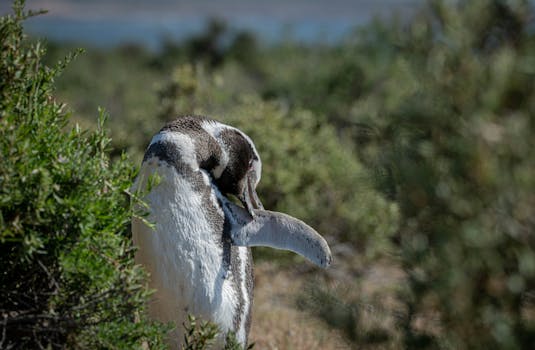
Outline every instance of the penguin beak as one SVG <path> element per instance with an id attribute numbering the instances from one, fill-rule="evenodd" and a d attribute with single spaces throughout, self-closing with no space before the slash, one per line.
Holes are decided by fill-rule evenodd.
<path id="1" fill-rule="evenodd" d="M 239 195 L 239 199 L 247 210 L 251 217 L 255 217 L 254 209 L 259 209 L 263 210 L 264 208 L 255 190 L 254 183 L 252 177 L 249 173 L 246 177 L 246 184 L 243 189 L 242 193 Z"/>

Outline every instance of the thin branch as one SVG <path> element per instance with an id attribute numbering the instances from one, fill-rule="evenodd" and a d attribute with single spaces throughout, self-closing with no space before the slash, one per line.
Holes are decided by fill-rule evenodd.
<path id="1" fill-rule="evenodd" d="M 7 322 L 7 314 L 4 313 L 3 315 L 2 328 L 2 337 L 0 341 L 0 349 L 3 348 L 3 345 L 6 338 Z"/>
<path id="2" fill-rule="evenodd" d="M 46 350 L 39 340 L 38 336 L 37 336 L 35 328 L 33 329 L 33 333 L 35 341 L 41 350 Z"/>
<path id="3" fill-rule="evenodd" d="M 37 262 L 42 269 L 44 270 L 48 277 L 50 281 L 50 283 L 52 283 L 56 289 L 55 292 L 52 293 L 56 295 L 60 288 L 59 285 L 55 279 L 46 267 L 41 261 L 40 259 L 37 259 Z"/>

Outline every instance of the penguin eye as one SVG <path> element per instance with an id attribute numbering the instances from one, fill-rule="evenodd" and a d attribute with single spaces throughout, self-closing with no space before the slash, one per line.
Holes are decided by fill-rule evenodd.
<path id="1" fill-rule="evenodd" d="M 249 162 L 248 166 L 248 170 L 251 170 L 253 167 L 253 160 L 252 158 Z"/>

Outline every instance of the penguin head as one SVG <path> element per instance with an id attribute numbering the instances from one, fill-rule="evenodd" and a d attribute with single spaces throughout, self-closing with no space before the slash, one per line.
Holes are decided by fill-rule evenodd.
<path id="1" fill-rule="evenodd" d="M 218 177 L 214 176 L 216 185 L 222 193 L 235 195 L 242 203 L 252 217 L 254 217 L 254 209 L 264 209 L 256 193 L 256 188 L 261 176 L 261 161 L 254 145 L 250 138 L 239 130 L 232 128 L 224 128 L 219 135 L 220 139 L 228 160 L 224 169 Z"/>

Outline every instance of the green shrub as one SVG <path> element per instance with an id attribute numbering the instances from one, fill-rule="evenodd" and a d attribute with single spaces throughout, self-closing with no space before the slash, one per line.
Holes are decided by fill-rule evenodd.
<path id="1" fill-rule="evenodd" d="M 198 320 L 194 315 L 188 315 L 188 321 L 183 324 L 185 330 L 183 342 L 181 346 L 181 350 L 198 350 L 211 349 L 220 331 L 217 325 L 211 322 Z M 234 333 L 229 331 L 226 336 L 224 350 L 249 350 L 254 348 L 254 343 L 248 346 L 244 349 L 238 342 Z"/>
<path id="2" fill-rule="evenodd" d="M 124 157 L 111 163 L 107 154 L 109 142 L 102 125 L 104 118 L 102 114 L 96 131 L 91 133 L 69 128 L 64 106 L 53 98 L 54 80 L 71 58 L 52 67 L 44 66 L 41 62 L 44 52 L 43 44 L 27 42 L 23 33 L 22 21 L 31 14 L 23 12 L 23 1 L 16 1 L 13 14 L 0 19 L 0 150 L 1 154 L 0 171 L 0 331 L 0 348 L 136 348 L 146 341 L 154 348 L 162 347 L 162 327 L 146 320 L 143 311 L 148 294 L 141 269 L 134 265 L 132 248 L 127 232 L 131 214 L 126 193 L 133 177 L 133 167 Z"/>
<path id="3" fill-rule="evenodd" d="M 535 157 L 533 151 L 535 147 L 535 42 L 533 32 L 533 7 L 528 2 L 470 1 L 453 4 L 435 0 L 406 27 L 392 26 L 389 45 L 397 50 L 391 63 L 378 80 L 375 89 L 355 102 L 352 116 L 356 122 L 371 124 L 377 132 L 377 141 L 368 148 L 368 159 L 378 159 L 375 154 L 381 154 L 380 164 L 384 164 L 401 210 L 400 249 L 403 265 L 408 277 L 409 289 L 401 296 L 408 314 L 400 326 L 405 330 L 405 343 L 408 348 L 440 347 L 458 349 L 531 348 L 535 342 L 534 302 L 535 278 Z M 429 326 L 429 314 L 438 319 L 438 327 Z"/>

